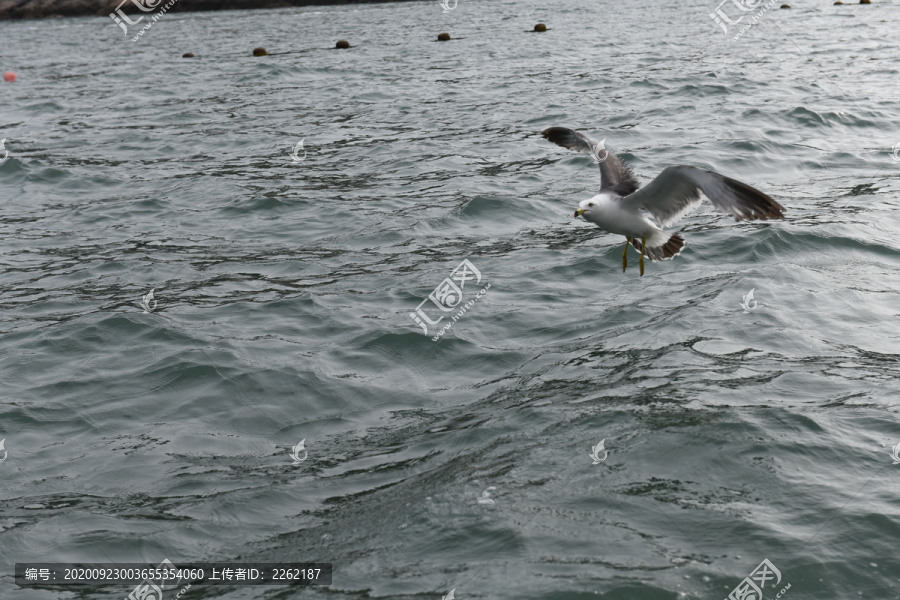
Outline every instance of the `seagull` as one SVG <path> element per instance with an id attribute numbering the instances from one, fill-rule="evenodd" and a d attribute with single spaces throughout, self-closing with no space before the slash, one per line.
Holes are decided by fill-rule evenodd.
<path id="1" fill-rule="evenodd" d="M 623 273 L 627 268 L 627 251 L 629 242 L 640 252 L 640 275 L 644 275 L 644 254 L 654 261 L 671 258 L 679 254 L 684 246 L 684 241 L 679 235 L 665 233 L 662 228 L 674 223 L 701 204 L 701 191 L 719 211 L 733 215 L 736 221 L 784 218 L 784 207 L 764 193 L 746 184 L 711 171 L 685 165 L 668 166 L 642 190 L 633 172 L 617 157 L 603 147 L 604 140 L 598 143 L 579 131 L 561 127 L 551 127 L 542 132 L 543 137 L 559 146 L 590 154 L 600 167 L 601 185 L 599 193 L 591 198 L 580 202 L 574 218 L 581 216 L 608 232 L 626 236 L 626 245 L 622 255 Z M 654 218 L 659 226 L 646 217 L 641 208 Z"/>

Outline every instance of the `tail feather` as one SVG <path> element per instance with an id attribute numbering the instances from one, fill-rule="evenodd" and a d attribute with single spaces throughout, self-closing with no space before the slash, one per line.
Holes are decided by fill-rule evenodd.
<path id="1" fill-rule="evenodd" d="M 672 258 L 681 252 L 685 243 L 683 238 L 676 234 L 670 235 L 660 231 L 647 240 L 647 247 L 643 253 L 653 261 L 660 261 L 666 259 Z M 640 239 L 636 238 L 632 238 L 630 243 L 640 252 L 642 244 Z"/>

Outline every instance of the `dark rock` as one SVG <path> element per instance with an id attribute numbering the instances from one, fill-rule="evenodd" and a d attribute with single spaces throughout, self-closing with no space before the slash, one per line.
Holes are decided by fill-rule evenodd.
<path id="1" fill-rule="evenodd" d="M 120 9 L 126 14 L 134 14 L 140 16 L 154 16 L 165 3 L 154 0 L 143 0 L 145 6 L 154 6 L 154 10 L 142 11 L 131 1 L 123 3 L 119 0 L 0 0 L 0 20 L 9 19 L 29 19 L 93 15 L 104 17 L 111 24 L 109 15 Z M 166 12 L 206 11 L 293 7 L 301 6 L 346 4 L 350 2 L 383 2 L 391 0 L 177 0 Z"/>

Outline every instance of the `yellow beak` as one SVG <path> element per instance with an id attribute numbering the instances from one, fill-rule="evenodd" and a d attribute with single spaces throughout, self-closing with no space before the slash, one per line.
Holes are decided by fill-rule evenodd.
<path id="1" fill-rule="evenodd" d="M 575 212 L 574 218 L 576 218 L 583 215 L 585 211 L 581 208 L 578 208 Z"/>

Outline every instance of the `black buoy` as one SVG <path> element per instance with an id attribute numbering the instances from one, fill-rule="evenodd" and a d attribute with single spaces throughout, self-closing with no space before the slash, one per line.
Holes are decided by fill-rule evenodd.
<path id="1" fill-rule="evenodd" d="M 265 56 L 267 55 L 267 51 L 262 47 L 258 47 L 253 50 L 253 56 Z"/>
<path id="2" fill-rule="evenodd" d="M 183 58 L 191 58 L 195 57 L 194 53 L 189 52 L 184 54 L 183 53 Z"/>
<path id="3" fill-rule="evenodd" d="M 545 32 L 547 29 L 546 25 L 542 23 L 539 23 L 534 26 L 534 32 Z"/>
<path id="4" fill-rule="evenodd" d="M 336 44 L 335 48 L 340 49 L 345 49 L 350 48 L 350 45 L 348 41 L 344 40 L 338 40 Z"/>
<path id="5" fill-rule="evenodd" d="M 449 41 L 451 38 L 449 33 L 443 32 L 445 33 L 439 33 L 437 37 L 438 41 Z"/>
<path id="6" fill-rule="evenodd" d="M 792 7 L 788 4 L 782 4 L 780 7 L 780 9 L 789 9 Z"/>

